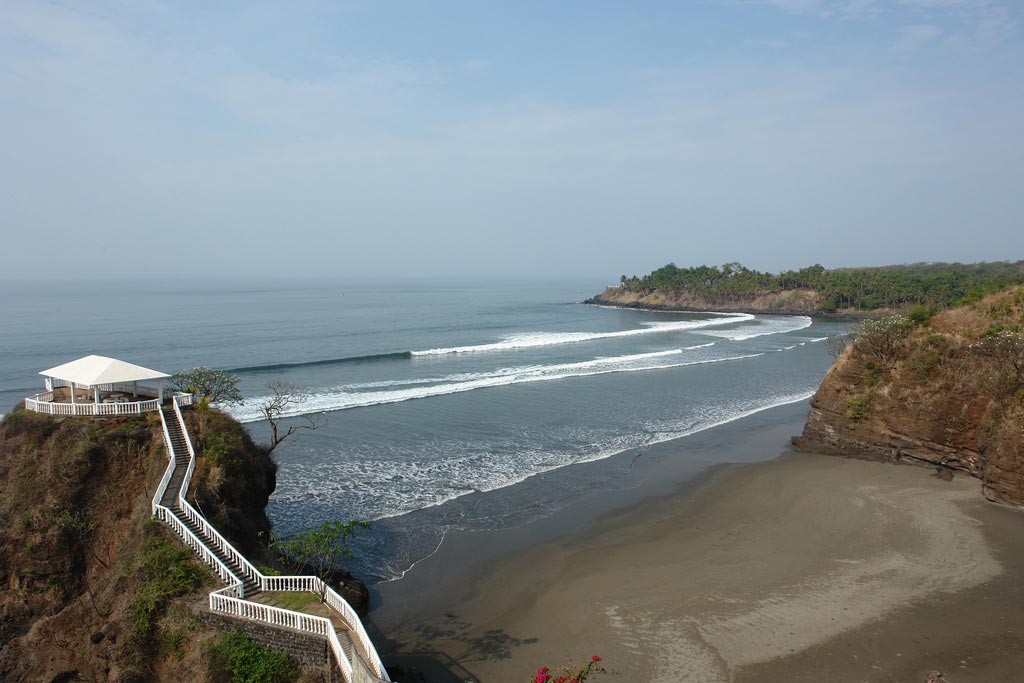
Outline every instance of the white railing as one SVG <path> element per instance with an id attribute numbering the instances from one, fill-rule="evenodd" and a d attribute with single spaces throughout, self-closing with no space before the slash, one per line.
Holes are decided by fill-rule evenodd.
<path id="1" fill-rule="evenodd" d="M 264 576 L 260 588 L 265 591 L 300 591 L 316 593 L 322 597 L 324 602 L 338 613 L 346 623 L 362 649 L 366 654 L 370 667 L 378 677 L 383 677 L 384 667 L 359 617 L 346 600 L 320 578 L 315 576 Z"/>
<path id="2" fill-rule="evenodd" d="M 162 507 L 161 501 L 174 472 L 175 466 L 174 460 L 175 456 L 172 444 L 171 443 L 166 422 L 161 411 L 161 422 L 165 448 L 167 452 L 169 463 L 159 484 L 153 498 L 152 505 L 152 514 L 157 517 L 158 508 Z"/>
<path id="3" fill-rule="evenodd" d="M 187 501 L 187 495 L 196 462 L 194 450 L 186 429 L 184 419 L 181 413 L 179 403 L 183 403 L 186 398 L 191 402 L 191 394 L 175 395 L 172 401 L 174 412 L 184 436 L 189 456 L 189 464 L 178 495 L 178 504 L 184 516 L 199 528 L 229 560 L 233 563 L 249 578 L 258 585 L 261 583 L 262 574 L 238 551 Z"/>
<path id="4" fill-rule="evenodd" d="M 53 402 L 53 392 L 47 392 L 24 399 L 26 409 L 57 416 L 110 416 L 139 414 L 160 409 L 160 400 L 156 399 L 134 402 L 108 403 L 71 403 Z"/>
<path id="5" fill-rule="evenodd" d="M 175 461 L 173 445 L 170 439 L 168 427 L 162 411 L 160 411 L 162 430 L 170 462 L 153 501 L 153 510 L 155 516 L 169 526 L 181 537 L 182 541 L 201 557 L 203 561 L 209 565 L 223 582 L 228 584 L 228 589 L 240 598 L 244 597 L 244 590 L 243 583 L 171 510 L 160 503 L 175 469 Z"/>
<path id="6" fill-rule="evenodd" d="M 353 681 L 353 667 L 344 651 L 333 625 L 329 619 L 243 600 L 216 593 L 210 593 L 210 609 L 215 612 L 310 633 L 327 638 L 345 681 Z"/>
<path id="7" fill-rule="evenodd" d="M 326 604 L 339 613 L 353 635 L 354 634 L 359 645 L 366 657 L 374 675 L 383 680 L 390 680 L 376 650 L 359 617 L 346 600 L 317 577 L 313 577 L 321 586 Z M 322 591 L 318 587 L 317 592 Z"/>
<path id="8" fill-rule="evenodd" d="M 159 504 L 174 470 L 174 455 L 163 411 L 159 411 L 171 461 L 154 501 L 154 514 L 174 528 L 190 547 L 214 568 L 228 586 L 209 595 L 211 611 L 278 626 L 291 628 L 326 637 L 346 681 L 353 681 L 353 666 L 330 620 L 300 612 L 273 607 L 245 600 L 242 581 L 167 508 Z M 337 612 L 356 639 L 361 650 L 360 657 L 378 680 L 390 681 L 377 652 L 356 613 L 344 599 L 319 578 L 314 576 L 265 576 L 240 553 L 200 514 L 185 500 L 195 466 L 195 453 L 180 409 L 180 405 L 192 405 L 192 395 L 179 393 L 172 398 L 172 405 L 188 450 L 189 463 L 178 494 L 178 503 L 184 516 L 199 528 L 214 545 L 264 591 L 305 591 L 318 593 L 327 605 Z"/>
<path id="9" fill-rule="evenodd" d="M 229 589 L 240 597 L 244 597 L 244 589 L 242 581 L 190 530 L 183 523 L 171 510 L 163 506 L 158 506 L 156 517 L 167 524 L 180 536 L 184 543 L 200 556 L 203 561 L 210 566 L 221 580 L 228 585 Z"/>

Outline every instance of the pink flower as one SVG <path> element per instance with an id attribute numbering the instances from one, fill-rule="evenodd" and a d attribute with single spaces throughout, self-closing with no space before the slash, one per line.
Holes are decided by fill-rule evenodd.
<path id="1" fill-rule="evenodd" d="M 595 662 L 599 662 L 603 660 L 602 659 L 600 656 L 594 655 L 590 658 Z"/>

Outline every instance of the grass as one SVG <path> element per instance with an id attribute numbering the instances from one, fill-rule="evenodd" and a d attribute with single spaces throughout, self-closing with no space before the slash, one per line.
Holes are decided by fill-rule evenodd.
<path id="1" fill-rule="evenodd" d="M 300 672 L 294 661 L 286 654 L 261 646 L 242 634 L 230 633 L 219 639 L 210 648 L 215 671 L 214 681 L 229 681 L 233 683 L 289 683 L 297 678 Z"/>
<path id="2" fill-rule="evenodd" d="M 307 591 L 301 591 L 293 592 L 290 591 L 286 592 L 275 592 L 267 594 L 279 608 L 297 611 L 304 611 L 307 606 L 320 601 L 320 597 L 318 593 Z"/>

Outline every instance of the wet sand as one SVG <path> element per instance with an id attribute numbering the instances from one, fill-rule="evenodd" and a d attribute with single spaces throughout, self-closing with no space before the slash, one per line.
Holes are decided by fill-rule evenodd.
<path id="1" fill-rule="evenodd" d="M 581 661 L 596 653 L 629 681 L 925 681 L 930 670 L 943 672 L 942 681 L 1012 681 L 1024 670 L 1024 515 L 982 500 L 978 481 L 964 476 L 945 482 L 927 469 L 787 452 L 773 461 L 720 467 L 687 482 L 676 461 L 694 454 L 693 437 L 663 446 L 681 457 L 655 459 L 639 479 L 648 485 L 593 495 L 544 520 L 511 530 L 453 533 L 437 552 L 398 581 L 378 586 L 373 620 L 389 640 L 386 659 L 427 673 L 430 680 L 524 681 L 540 665 L 558 666 L 571 656 Z M 803 424 L 799 406 L 702 433 L 705 448 L 721 444 L 721 459 L 749 460 L 752 448 L 770 457 L 786 449 L 781 432 L 797 433 Z"/>

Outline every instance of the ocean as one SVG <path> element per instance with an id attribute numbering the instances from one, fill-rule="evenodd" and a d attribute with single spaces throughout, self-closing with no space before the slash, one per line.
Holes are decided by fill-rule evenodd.
<path id="1" fill-rule="evenodd" d="M 605 287 L 603 280 L 519 281 L 317 279 L 244 281 L 102 281 L 85 277 L 71 283 L 0 282 L 0 413 L 42 388 L 39 371 L 95 352 L 171 373 L 202 364 L 237 374 L 247 403 L 227 409 L 263 441 L 269 432 L 257 409 L 270 381 L 280 380 L 306 388 L 308 399 L 293 408 L 293 420 L 312 413 L 327 425 L 315 431 L 301 430 L 274 451 L 281 468 L 268 512 L 277 530 L 286 535 L 334 518 L 370 520 L 371 528 L 357 539 L 352 570 L 371 582 L 393 580 L 436 549 L 450 528 L 499 528 L 536 520 L 585 491 L 623 485 L 623 471 L 600 465 L 611 456 L 688 435 L 780 405 L 808 399 L 832 363 L 823 341 L 843 326 L 799 316 L 647 312 L 579 304 Z"/>

